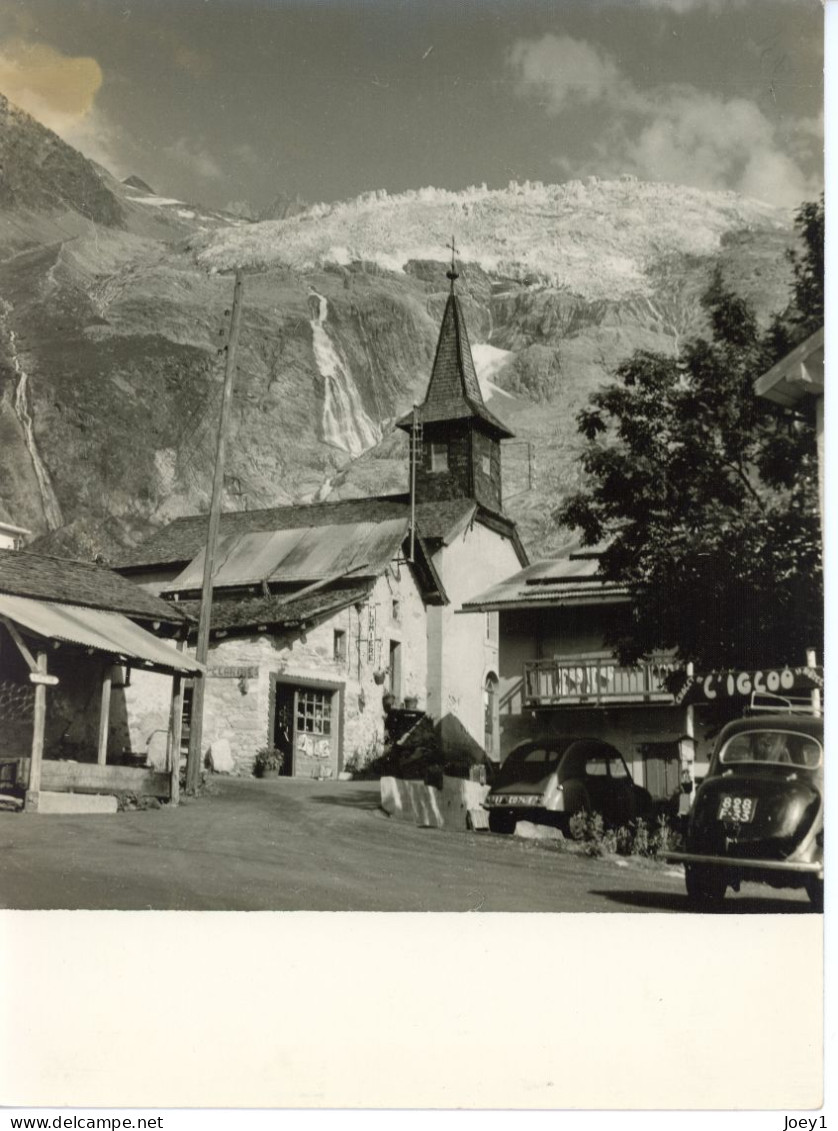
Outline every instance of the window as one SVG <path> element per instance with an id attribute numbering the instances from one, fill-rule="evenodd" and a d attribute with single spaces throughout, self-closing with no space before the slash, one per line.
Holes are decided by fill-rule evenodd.
<path id="1" fill-rule="evenodd" d="M 395 623 L 400 621 L 400 600 L 395 597 L 392 601 L 392 619 Z"/>
<path id="2" fill-rule="evenodd" d="M 342 630 L 334 630 L 334 637 L 333 657 L 336 662 L 345 662 L 347 653 L 346 642 L 346 632 Z"/>
<path id="3" fill-rule="evenodd" d="M 389 692 L 398 700 L 401 696 L 401 684 L 402 680 L 401 663 L 401 646 L 400 642 L 391 640 L 389 647 Z"/>
<path id="4" fill-rule="evenodd" d="M 486 677 L 484 684 L 484 745 L 487 756 L 491 759 L 497 760 L 499 753 L 498 689 L 499 681 L 493 673 L 489 673 Z M 537 748 L 525 756 L 525 761 L 529 763 L 547 760 L 548 755 L 546 751 Z"/>
<path id="5" fill-rule="evenodd" d="M 298 692 L 297 701 L 297 714 L 296 729 L 298 734 L 302 733 L 326 736 L 331 735 L 331 693 L 316 690 L 302 689 Z"/>
<path id="6" fill-rule="evenodd" d="M 481 459 L 481 463 L 482 471 L 485 476 L 490 477 L 491 475 L 491 461 L 489 455 L 483 455 Z"/>
<path id="7" fill-rule="evenodd" d="M 447 442 L 431 442 L 430 447 L 431 464 L 430 468 L 431 472 L 444 472 L 448 470 L 448 446 Z"/>
<path id="8" fill-rule="evenodd" d="M 496 644 L 498 639 L 498 613 L 491 612 L 486 614 L 486 629 L 485 638 L 488 643 Z"/>

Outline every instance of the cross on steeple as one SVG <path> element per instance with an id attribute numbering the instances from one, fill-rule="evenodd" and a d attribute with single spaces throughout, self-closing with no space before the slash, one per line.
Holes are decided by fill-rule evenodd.
<path id="1" fill-rule="evenodd" d="M 455 238 L 452 233 L 452 238 L 450 243 L 445 246 L 451 250 L 451 268 L 446 274 L 446 276 L 450 281 L 451 292 L 454 293 L 454 283 L 459 276 L 456 270 L 455 258 L 456 252 Z"/>

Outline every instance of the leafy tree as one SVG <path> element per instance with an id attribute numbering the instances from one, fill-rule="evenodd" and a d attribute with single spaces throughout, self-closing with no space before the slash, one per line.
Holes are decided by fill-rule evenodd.
<path id="1" fill-rule="evenodd" d="M 711 333 L 688 343 L 677 358 L 640 350 L 616 369 L 616 381 L 594 393 L 576 420 L 587 443 L 581 458 L 590 486 L 567 500 L 556 514 L 561 524 L 580 530 L 586 546 L 606 542 L 600 569 L 606 578 L 628 583 L 633 596 L 633 616 L 627 629 L 617 630 L 609 641 L 624 664 L 667 648 L 704 670 L 731 667 L 749 668 L 802 663 L 806 647 L 819 647 L 823 631 L 821 537 L 817 498 L 817 461 L 813 420 L 754 395 L 753 382 L 791 348 L 823 322 L 823 205 L 804 204 L 796 219 L 805 250 L 792 256 L 794 280 L 791 306 L 763 334 L 748 303 L 727 289 L 718 269 L 703 299 Z"/>

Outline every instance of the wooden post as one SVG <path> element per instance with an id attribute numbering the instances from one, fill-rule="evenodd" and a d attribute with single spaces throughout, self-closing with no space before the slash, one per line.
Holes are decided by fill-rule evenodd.
<path id="1" fill-rule="evenodd" d="M 28 787 L 24 807 L 37 812 L 40 788 L 45 728 L 46 698 L 46 685 L 42 683 L 35 683 L 35 695 L 31 754 Z M 47 674 L 47 655 L 45 651 L 38 651 L 36 660 L 37 672 L 42 675 Z"/>
<path id="2" fill-rule="evenodd" d="M 819 688 L 813 688 L 811 692 L 811 701 L 812 713 L 817 717 L 821 717 L 821 694 Z M 814 669 L 817 665 L 817 659 L 816 650 L 809 648 L 806 652 L 806 666 Z"/>
<path id="3" fill-rule="evenodd" d="M 112 684 L 112 667 L 109 663 L 105 668 L 103 673 L 98 738 L 97 763 L 103 766 L 107 764 L 107 753 L 110 707 Z"/>
<path id="4" fill-rule="evenodd" d="M 184 690 L 183 685 L 184 681 L 182 675 L 175 675 L 173 679 L 168 742 L 170 749 L 169 755 L 170 759 L 171 785 L 170 796 L 171 804 L 175 806 L 179 805 L 180 783 L 180 765 Z"/>
<path id="5" fill-rule="evenodd" d="M 230 333 L 227 349 L 225 377 L 218 433 L 216 457 L 206 546 L 196 654 L 199 663 L 206 664 L 210 634 L 212 599 L 212 580 L 223 490 L 227 430 L 232 398 L 236 348 L 240 329 L 243 280 L 242 272 L 236 271 Z M 186 787 L 188 792 L 194 792 L 199 785 L 201 765 L 205 680 L 198 674 L 194 680 L 190 728 L 190 738 L 187 762 Z"/>

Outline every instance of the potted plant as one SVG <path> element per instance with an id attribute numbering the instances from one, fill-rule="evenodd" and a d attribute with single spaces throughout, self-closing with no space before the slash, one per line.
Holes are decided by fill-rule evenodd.
<path id="1" fill-rule="evenodd" d="M 284 762 L 284 755 L 282 751 L 275 747 L 266 746 L 258 750 L 253 765 L 253 773 L 258 778 L 276 776 L 281 772 Z"/>

